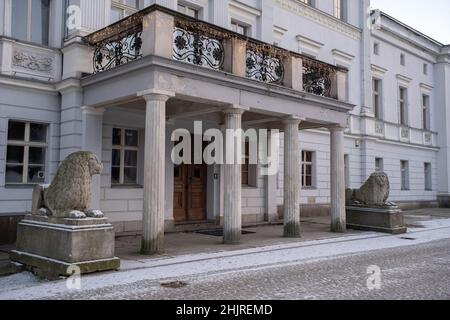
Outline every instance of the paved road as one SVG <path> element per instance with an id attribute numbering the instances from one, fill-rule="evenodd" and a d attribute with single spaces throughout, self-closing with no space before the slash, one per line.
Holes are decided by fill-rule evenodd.
<path id="1" fill-rule="evenodd" d="M 300 299 L 450 299 L 450 238 L 425 244 L 382 250 L 306 263 L 296 263 L 265 268 L 191 277 L 184 277 L 177 279 L 186 283 L 185 287 L 174 289 L 161 287 L 159 282 L 153 280 L 141 281 L 130 284 L 61 295 L 55 297 L 61 299 L 227 299 L 275 299 L 279 300 Z M 367 286 L 368 275 L 367 268 L 374 265 L 381 268 L 381 289 L 369 290 Z"/>

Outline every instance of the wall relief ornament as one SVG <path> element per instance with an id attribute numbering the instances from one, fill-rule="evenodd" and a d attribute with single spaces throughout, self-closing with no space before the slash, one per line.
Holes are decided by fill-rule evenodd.
<path id="1" fill-rule="evenodd" d="M 19 52 L 18 50 L 13 52 L 12 63 L 13 66 L 33 71 L 49 73 L 50 74 L 53 70 L 53 57 L 44 56 L 34 53 L 20 50 Z"/>

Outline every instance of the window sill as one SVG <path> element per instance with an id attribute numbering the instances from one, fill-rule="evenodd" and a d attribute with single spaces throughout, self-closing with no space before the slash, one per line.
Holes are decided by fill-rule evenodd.
<path id="1" fill-rule="evenodd" d="M 319 190 L 315 187 L 302 187 L 301 190 L 310 191 L 314 191 Z"/>
<path id="2" fill-rule="evenodd" d="M 258 189 L 258 187 L 256 186 L 242 185 L 242 189 L 244 190 L 248 189 L 246 190 L 251 190 Z"/>
<path id="3" fill-rule="evenodd" d="M 140 185 L 111 185 L 111 189 L 143 189 L 144 187 Z"/>
<path id="4" fill-rule="evenodd" d="M 34 184 L 5 184 L 5 189 L 34 189 L 35 185 L 36 186 L 40 184 L 38 183 Z M 44 184 L 46 183 L 41 183 Z"/>

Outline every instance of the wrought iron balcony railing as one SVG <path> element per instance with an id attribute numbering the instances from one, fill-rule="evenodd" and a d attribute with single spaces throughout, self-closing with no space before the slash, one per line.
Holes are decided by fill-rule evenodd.
<path id="1" fill-rule="evenodd" d="M 228 72 L 260 82 L 285 86 L 316 95 L 337 99 L 344 99 L 338 95 L 339 86 L 337 74 L 347 70 L 253 39 L 249 38 L 209 23 L 201 21 L 157 5 L 153 5 L 108 27 L 85 37 L 85 42 L 93 48 L 93 72 L 98 73 L 114 68 L 140 58 L 146 55 L 161 55 L 167 58 L 219 71 Z M 155 41 L 154 45 L 144 47 L 170 46 L 172 51 L 161 53 L 156 49 L 145 53 L 143 49 L 146 41 Z M 166 29 L 150 30 L 154 33 L 161 33 L 168 36 L 161 38 L 168 43 L 162 44 L 161 39 L 154 35 L 152 39 L 145 33 L 151 25 L 156 29 L 164 25 Z M 150 20 L 143 20 L 153 14 L 153 20 L 164 19 L 164 23 L 156 22 L 152 25 Z M 300 61 L 300 68 L 294 68 L 293 60 Z"/>

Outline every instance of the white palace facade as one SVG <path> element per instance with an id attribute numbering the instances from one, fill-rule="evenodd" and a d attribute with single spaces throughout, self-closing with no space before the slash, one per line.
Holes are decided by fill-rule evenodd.
<path id="1" fill-rule="evenodd" d="M 224 226 L 225 242 L 239 242 L 241 226 L 284 220 L 286 236 L 298 236 L 300 216 L 331 215 L 331 231 L 345 232 L 345 188 L 359 188 L 374 171 L 382 171 L 388 174 L 391 184 L 391 200 L 406 208 L 450 205 L 450 48 L 378 10 L 371 10 L 368 0 L 10 0 L 0 0 L 0 242 L 13 242 L 17 221 L 31 211 L 32 185 L 50 183 L 62 161 L 71 153 L 82 150 L 93 151 L 104 164 L 103 174 L 94 178 L 92 208 L 103 210 L 118 234 L 143 233 L 143 252 L 155 253 L 163 247 L 163 234 L 179 224 L 213 222 Z M 280 170 L 275 175 L 263 176 L 258 165 L 217 165 L 196 164 L 173 165 L 171 133 L 182 127 L 194 134 L 193 121 L 202 121 L 203 128 L 281 130 Z M 244 159 L 249 148 L 242 148 Z"/>

